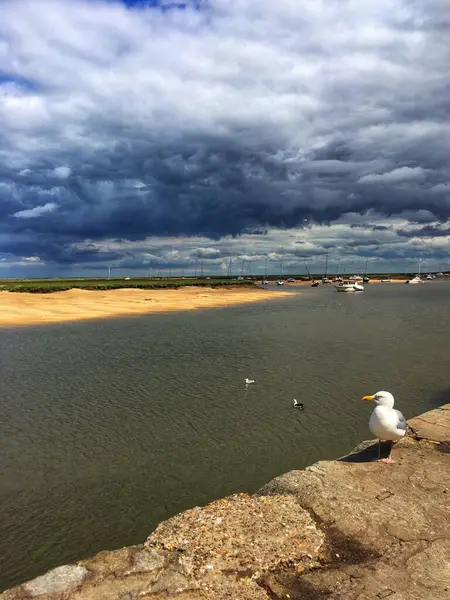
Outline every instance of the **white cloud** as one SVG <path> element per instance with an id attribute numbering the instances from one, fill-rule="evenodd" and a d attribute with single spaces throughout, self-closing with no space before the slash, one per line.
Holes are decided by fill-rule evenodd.
<path id="1" fill-rule="evenodd" d="M 432 192 L 438 194 L 449 194 L 450 192 L 450 182 L 445 182 L 447 183 L 442 183 L 434 185 L 431 189 Z"/>
<path id="2" fill-rule="evenodd" d="M 408 167 L 403 167 L 397 168 L 388 172 L 377 174 L 369 174 L 359 178 L 358 183 L 377 184 L 393 184 L 411 181 L 422 181 L 427 177 L 424 169 L 417 167 Z"/>
<path id="3" fill-rule="evenodd" d="M 54 211 L 58 208 L 57 204 L 51 202 L 40 206 L 35 207 L 30 209 L 26 209 L 16 212 L 11 216 L 22 219 L 27 219 L 36 218 L 46 214 Z"/>
<path id="4" fill-rule="evenodd" d="M 329 0 L 324 11 L 316 1 L 298 3 L 282 0 L 274 5 L 268 0 L 212 1 L 211 10 L 164 14 L 154 10 L 129 11 L 118 2 L 75 0 L 15 0 L 0 5 L 0 22 L 6 24 L 10 42 L 0 55 L 0 67 L 18 77 L 36 82 L 36 89 L 9 99 L 5 106 L 6 131 L 15 151 L 24 158 L 38 151 L 57 151 L 56 143 L 86 151 L 108 146 L 112 141 L 99 133 L 98 128 L 107 126 L 126 127 L 112 134 L 121 136 L 132 131 L 172 131 L 177 135 L 194 130 L 221 131 L 241 126 L 271 125 L 283 137 L 306 149 L 333 136 L 333 130 L 326 127 L 332 117 L 334 128 L 344 131 L 356 124 L 372 126 L 377 99 L 387 90 L 396 89 L 406 95 L 419 83 L 425 87 L 428 80 L 432 83 L 432 72 L 427 71 L 423 53 L 427 40 L 422 32 L 404 26 L 411 14 L 408 3 L 391 0 L 379 0 L 375 9 L 369 0 L 347 1 Z M 51 134 L 39 148 L 43 127 Z M 352 100 L 357 83 L 359 92 Z M 379 92 L 371 88 L 376 81 Z"/>
<path id="5" fill-rule="evenodd" d="M 31 256 L 27 257 L 22 257 L 22 261 L 28 263 L 39 263 L 40 261 L 40 257 L 36 256 Z"/>
<path id="6" fill-rule="evenodd" d="M 70 176 L 71 172 L 71 171 L 70 167 L 66 166 L 59 166 L 54 169 L 53 172 L 56 177 L 62 179 L 66 179 Z"/>

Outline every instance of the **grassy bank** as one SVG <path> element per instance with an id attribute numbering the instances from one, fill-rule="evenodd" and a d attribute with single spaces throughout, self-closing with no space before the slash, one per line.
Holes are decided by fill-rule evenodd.
<path id="1" fill-rule="evenodd" d="M 102 279 L 54 279 L 0 280 L 0 291 L 2 291 L 43 294 L 73 289 L 96 290 L 135 289 L 173 289 L 182 288 L 187 286 L 206 287 L 239 286 L 253 286 L 255 282 L 249 281 L 240 281 L 227 279 L 187 278 L 181 279 L 171 278 L 164 279 L 160 278 Z"/>

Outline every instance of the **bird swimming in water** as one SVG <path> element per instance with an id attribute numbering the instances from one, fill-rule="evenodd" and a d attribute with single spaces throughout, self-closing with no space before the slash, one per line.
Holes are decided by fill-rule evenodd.
<path id="1" fill-rule="evenodd" d="M 256 381 L 248 378 L 245 378 L 245 384 L 247 385 L 256 383 L 254 382 Z"/>
<path id="2" fill-rule="evenodd" d="M 294 408 L 298 408 L 300 410 L 304 410 L 304 406 L 303 403 L 299 403 L 296 398 L 295 400 L 294 398 L 293 403 Z"/>
<path id="3" fill-rule="evenodd" d="M 391 463 L 395 462 L 391 459 L 392 446 L 387 458 L 380 459 L 380 441 L 390 441 L 394 442 L 400 440 L 406 435 L 407 427 L 407 423 L 403 414 L 394 408 L 394 398 L 391 393 L 384 391 L 380 391 L 371 396 L 364 396 L 363 400 L 374 401 L 376 405 L 369 420 L 369 427 L 371 431 L 378 439 L 378 459 L 380 462 Z"/>

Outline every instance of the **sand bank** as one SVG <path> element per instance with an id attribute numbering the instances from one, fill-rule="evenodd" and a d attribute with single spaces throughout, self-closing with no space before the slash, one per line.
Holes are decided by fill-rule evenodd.
<path id="1" fill-rule="evenodd" d="M 124 289 L 102 291 L 74 289 L 67 291 L 44 294 L 0 292 L 0 326 L 26 325 L 109 317 L 162 312 L 191 310 L 203 308 L 222 307 L 289 296 L 288 292 L 267 290 L 256 288 L 208 288 L 186 287 L 181 289 L 154 290 Z"/>

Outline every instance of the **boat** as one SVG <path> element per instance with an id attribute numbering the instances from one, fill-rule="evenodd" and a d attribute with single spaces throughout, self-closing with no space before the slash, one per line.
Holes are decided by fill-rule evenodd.
<path id="1" fill-rule="evenodd" d="M 421 260 L 419 260 L 419 273 L 411 279 L 406 282 L 408 284 L 414 284 L 423 283 L 423 280 L 421 276 Z"/>
<path id="2" fill-rule="evenodd" d="M 326 255 L 326 259 L 325 272 L 324 276 L 322 279 L 322 283 L 327 284 L 329 283 L 328 272 L 328 252 Z"/>
<path id="3" fill-rule="evenodd" d="M 267 278 L 267 259 L 266 257 L 265 261 L 264 278 L 262 282 L 262 285 L 268 285 L 269 283 L 269 282 Z"/>
<path id="4" fill-rule="evenodd" d="M 352 280 L 348 280 L 337 284 L 335 286 L 336 291 L 341 292 L 355 292 L 364 291 L 364 286 L 356 281 Z"/>
<path id="5" fill-rule="evenodd" d="M 419 275 L 416 275 L 416 276 L 406 282 L 408 284 L 415 284 L 422 283 L 423 281 Z"/>
<path id="6" fill-rule="evenodd" d="M 369 283 L 370 281 L 370 279 L 368 275 L 368 258 L 366 258 L 365 268 L 364 273 L 363 279 L 363 283 Z"/>
<path id="7" fill-rule="evenodd" d="M 285 285 L 285 281 L 283 278 L 283 264 L 281 261 L 280 266 L 280 276 L 278 280 L 276 281 L 276 285 L 282 286 L 280 285 Z"/>
<path id="8" fill-rule="evenodd" d="M 392 283 L 392 279 L 388 278 L 384 279 L 381 279 L 380 283 Z"/>
<path id="9" fill-rule="evenodd" d="M 305 260 L 305 265 L 309 278 L 310 283 L 311 281 L 311 287 L 318 287 L 320 282 L 319 280 L 315 280 L 312 276 L 308 266 Z"/>

